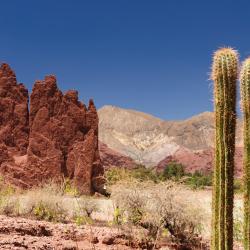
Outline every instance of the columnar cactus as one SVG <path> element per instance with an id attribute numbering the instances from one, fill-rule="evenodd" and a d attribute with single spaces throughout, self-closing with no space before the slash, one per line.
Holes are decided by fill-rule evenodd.
<path id="1" fill-rule="evenodd" d="M 230 48 L 222 48 L 215 52 L 213 59 L 212 74 L 212 79 L 214 82 L 214 96 L 215 118 L 215 125 L 216 129 L 215 136 L 215 154 L 213 192 L 213 205 L 212 236 L 211 249 L 216 250 L 233 250 L 233 189 L 234 167 L 235 138 L 236 116 L 236 89 L 238 65 L 238 55 L 236 51 Z"/>
<path id="2" fill-rule="evenodd" d="M 241 105 L 243 113 L 244 133 L 244 162 L 243 166 L 244 170 L 244 248 L 248 250 L 250 249 L 250 57 L 243 62 L 240 76 L 241 96 Z"/>

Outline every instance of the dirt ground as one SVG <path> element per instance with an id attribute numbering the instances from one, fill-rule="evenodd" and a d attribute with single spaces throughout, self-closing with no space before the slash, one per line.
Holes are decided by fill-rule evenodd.
<path id="1" fill-rule="evenodd" d="M 37 221 L 24 218 L 13 218 L 4 216 L 0 216 L 0 249 L 16 249 L 20 250 L 27 249 L 66 250 L 91 249 L 100 250 L 107 249 L 114 250 L 139 249 L 143 249 L 136 240 L 131 242 L 116 228 L 97 226 L 77 226 L 73 224 L 67 224 L 53 223 L 41 221 Z"/>

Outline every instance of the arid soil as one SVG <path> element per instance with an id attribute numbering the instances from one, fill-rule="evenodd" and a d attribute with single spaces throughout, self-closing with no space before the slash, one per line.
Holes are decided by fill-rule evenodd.
<path id="1" fill-rule="evenodd" d="M 94 249 L 98 250 L 111 249 L 115 250 L 140 249 L 153 249 L 153 244 L 146 243 L 142 238 L 139 240 L 129 234 L 124 234 L 124 232 L 117 228 L 105 226 L 93 226 L 89 225 L 85 226 L 77 226 L 74 224 L 54 224 L 49 222 L 39 221 L 21 218 L 12 218 L 4 216 L 0 216 L 0 249 L 15 249 L 21 250 L 25 249 L 68 250 Z M 160 246 L 156 246 L 155 249 L 169 249 Z"/>
<path id="2" fill-rule="evenodd" d="M 161 246 L 157 245 L 153 248 L 153 244 L 147 245 L 142 239 L 130 238 L 117 228 L 100 226 L 93 226 L 89 225 L 85 226 L 77 226 L 74 224 L 56 224 L 48 222 L 31 220 L 22 218 L 13 218 L 4 216 L 0 216 L 0 249 L 4 249 L 23 250 L 27 249 L 46 250 L 89 250 L 93 249 L 98 250 L 120 250 L 141 249 L 159 249 L 163 250 L 182 249 L 190 249 L 179 247 L 175 244 L 169 245 L 166 243 Z M 237 245 L 233 248 L 236 250 L 242 250 L 243 248 Z M 207 250 L 210 248 L 204 247 L 200 250 Z"/>
<path id="3" fill-rule="evenodd" d="M 107 227 L 87 226 L 81 226 L 79 227 L 73 224 L 55 224 L 48 222 L 44 222 L 20 218 L 12 218 L 4 216 L 0 216 L 0 249 L 62 249 L 66 250 L 81 249 L 118 249 L 130 249 L 132 248 L 125 245 L 129 243 L 124 239 L 124 236 L 119 233 L 118 229 L 112 229 Z"/>

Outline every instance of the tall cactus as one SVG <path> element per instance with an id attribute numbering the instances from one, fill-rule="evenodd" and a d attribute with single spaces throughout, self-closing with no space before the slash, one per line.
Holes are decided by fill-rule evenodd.
<path id="1" fill-rule="evenodd" d="M 213 192 L 213 203 L 212 236 L 211 249 L 216 250 L 233 250 L 233 186 L 234 164 L 235 140 L 236 114 L 236 89 L 238 65 L 238 55 L 236 51 L 230 48 L 222 48 L 215 52 L 213 59 L 212 72 L 212 79 L 214 82 L 214 96 L 215 118 L 215 125 L 216 129 L 215 136 L 215 152 Z"/>
<path id="2" fill-rule="evenodd" d="M 250 250 L 250 57 L 243 62 L 243 63 L 240 75 L 241 97 L 241 105 L 243 113 L 244 132 L 244 162 L 243 166 L 244 170 L 244 249 Z"/>

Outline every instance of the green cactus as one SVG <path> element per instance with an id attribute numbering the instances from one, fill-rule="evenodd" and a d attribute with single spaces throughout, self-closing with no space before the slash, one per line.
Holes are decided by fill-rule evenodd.
<path id="1" fill-rule="evenodd" d="M 235 142 L 236 112 L 236 89 L 238 66 L 238 55 L 236 51 L 230 48 L 222 48 L 215 52 L 213 59 L 212 74 L 212 79 L 214 82 L 214 95 L 215 117 L 215 125 L 216 129 L 215 136 L 215 153 L 213 189 L 213 203 L 212 236 L 211 249 L 216 250 L 233 250 L 233 195 L 234 162 Z"/>
<path id="2" fill-rule="evenodd" d="M 244 128 L 243 132 L 244 136 L 244 162 L 243 166 L 244 172 L 244 249 L 250 250 L 250 57 L 243 62 L 240 76 L 241 98 L 241 105 L 243 113 L 243 118 Z"/>

